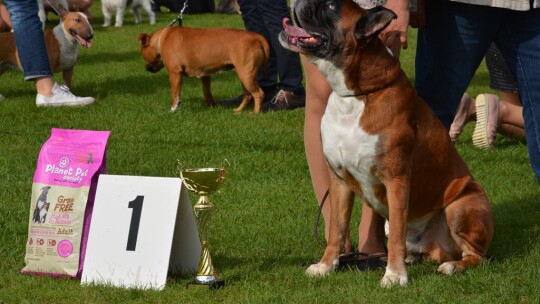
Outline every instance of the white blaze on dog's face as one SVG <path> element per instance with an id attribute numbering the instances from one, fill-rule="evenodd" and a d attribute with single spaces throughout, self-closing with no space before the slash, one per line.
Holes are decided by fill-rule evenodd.
<path id="1" fill-rule="evenodd" d="M 164 66 L 163 61 L 162 63 L 161 55 L 157 47 L 158 42 L 153 41 L 154 34 L 150 34 L 140 33 L 137 38 L 139 42 L 140 40 L 141 46 L 141 52 L 143 57 L 145 61 L 145 69 L 150 72 L 155 73 L 161 70 Z"/>

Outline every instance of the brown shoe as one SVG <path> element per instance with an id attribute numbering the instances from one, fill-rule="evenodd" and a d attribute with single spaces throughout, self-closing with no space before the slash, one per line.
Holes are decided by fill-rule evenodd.
<path id="1" fill-rule="evenodd" d="M 279 90 L 275 96 L 268 102 L 264 103 L 262 107 L 262 112 L 274 111 L 285 110 L 290 110 L 298 108 L 305 107 L 305 95 L 296 95 L 292 92 L 283 90 Z"/>

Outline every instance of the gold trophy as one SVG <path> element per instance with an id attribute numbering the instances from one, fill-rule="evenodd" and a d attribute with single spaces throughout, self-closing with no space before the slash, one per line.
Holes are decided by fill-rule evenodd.
<path id="1" fill-rule="evenodd" d="M 201 242 L 201 255 L 195 279 L 187 287 L 192 288 L 199 286 L 203 286 L 212 289 L 222 288 L 226 282 L 222 279 L 218 278 L 218 274 L 213 265 L 210 253 L 209 232 L 209 224 L 213 210 L 213 205 L 209 200 L 207 196 L 216 191 L 223 181 L 225 172 L 224 168 L 194 168 L 190 169 L 180 169 L 180 175 L 185 186 L 191 191 L 200 196 L 197 202 L 193 207 L 194 213 L 198 227 L 199 235 Z"/>

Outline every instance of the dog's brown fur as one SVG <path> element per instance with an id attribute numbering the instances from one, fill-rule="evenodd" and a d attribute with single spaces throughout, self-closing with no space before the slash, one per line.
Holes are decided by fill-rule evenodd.
<path id="1" fill-rule="evenodd" d="M 450 139 L 446 129 L 427 105 L 418 95 L 396 59 L 377 36 L 391 21 L 395 14 L 383 8 L 364 11 L 351 0 L 337 0 L 323 4 L 315 3 L 328 0 L 297 0 L 293 8 L 298 24 L 306 30 L 285 28 L 280 37 L 281 44 L 294 51 L 304 53 L 327 78 L 334 91 L 329 101 L 321 128 L 324 149 L 330 168 L 330 193 L 331 215 L 327 248 L 319 263 L 311 265 L 306 272 L 311 275 L 325 275 L 335 268 L 348 230 L 354 194 L 360 195 L 369 206 L 389 220 L 388 263 L 381 285 L 386 287 L 407 284 L 408 278 L 405 263 L 424 258 L 442 263 L 437 270 L 444 274 L 452 274 L 478 265 L 484 258 L 493 236 L 493 220 L 488 199 L 481 185 L 474 180 Z M 322 13 L 316 9 L 326 7 L 327 11 Z"/>
<path id="2" fill-rule="evenodd" d="M 259 114 L 264 96 L 264 92 L 257 83 L 257 75 L 259 71 L 265 69 L 269 54 L 269 46 L 264 37 L 258 34 L 242 30 L 223 28 L 197 29 L 193 28 L 173 26 L 159 30 L 152 34 L 141 33 L 137 36 L 141 44 L 142 55 L 145 60 L 145 68 L 149 71 L 155 73 L 165 67 L 169 74 L 169 79 L 172 91 L 172 98 L 171 111 L 176 111 L 179 104 L 183 76 L 201 78 L 205 103 L 209 106 L 215 106 L 215 101 L 210 90 L 210 77 L 218 72 L 235 68 L 243 87 L 243 98 L 241 104 L 233 111 L 238 112 L 243 110 L 252 98 L 255 104 L 253 112 Z"/>
<path id="3" fill-rule="evenodd" d="M 64 81 L 67 86 L 71 88 L 74 67 L 77 59 L 77 49 L 79 43 L 86 47 L 90 47 L 90 41 L 93 37 L 93 30 L 89 22 L 84 14 L 77 12 L 69 12 L 60 6 L 60 24 L 53 29 L 45 32 L 45 40 L 50 66 L 53 73 L 62 72 Z M 10 32 L 6 33 L 0 33 L 0 75 L 8 69 L 23 71 L 23 70 L 16 47 L 13 33 Z"/>

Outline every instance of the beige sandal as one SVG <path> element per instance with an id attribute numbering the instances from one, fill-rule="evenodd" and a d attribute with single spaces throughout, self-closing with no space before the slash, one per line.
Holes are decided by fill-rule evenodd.
<path id="1" fill-rule="evenodd" d="M 474 145 L 478 148 L 483 149 L 489 149 L 494 148 L 494 143 L 497 131 L 500 101 L 496 95 L 490 94 L 479 94 L 476 99 L 476 125 L 474 131 L 472 140 Z"/>

